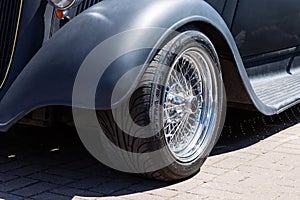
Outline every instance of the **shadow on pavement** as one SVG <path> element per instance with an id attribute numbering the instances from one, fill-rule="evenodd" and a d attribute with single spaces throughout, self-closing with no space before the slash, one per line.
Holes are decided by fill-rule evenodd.
<path id="1" fill-rule="evenodd" d="M 220 138 L 211 155 L 221 154 L 224 153 L 241 149 L 254 144 L 296 124 L 300 123 L 300 106 L 298 105 L 278 115 L 270 116 L 266 116 L 261 114 L 257 112 L 246 111 L 242 110 L 230 109 L 227 114 L 225 125 Z"/>
<path id="2" fill-rule="evenodd" d="M 13 199 L 23 198 L 44 199 L 43 197 L 50 199 L 69 199 L 75 195 L 82 196 L 117 196 L 152 190 L 172 184 L 147 180 L 134 176 L 116 171 L 104 166 L 94 159 L 85 149 L 73 128 L 63 127 L 52 129 L 48 129 L 29 127 L 17 125 L 11 129 L 8 133 L 0 133 L 0 198 Z M 270 117 L 253 112 L 240 110 L 229 110 L 225 126 L 219 141 L 213 151 L 212 156 L 244 148 L 260 141 L 300 122 L 300 106 L 296 106 L 281 114 Z"/>

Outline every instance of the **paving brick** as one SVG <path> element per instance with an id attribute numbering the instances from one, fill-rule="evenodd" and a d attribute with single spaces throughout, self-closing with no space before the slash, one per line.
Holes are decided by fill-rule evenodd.
<path id="1" fill-rule="evenodd" d="M 144 200 L 165 200 L 165 198 L 158 196 L 156 196 L 144 193 L 137 193 L 135 194 L 128 195 L 122 196 L 126 199 L 131 200 L 135 200 L 139 199 Z"/>
<path id="2" fill-rule="evenodd" d="M 45 171 L 46 173 L 51 174 L 58 176 L 60 176 L 68 178 L 75 180 L 80 180 L 86 177 L 86 175 L 80 172 L 76 171 L 72 171 L 60 168 L 52 168 L 50 169 Z"/>
<path id="3" fill-rule="evenodd" d="M 218 177 L 218 175 L 207 173 L 206 173 L 202 171 L 199 171 L 201 172 L 197 174 L 192 178 L 197 179 L 198 179 L 204 182 L 208 182 L 213 180 L 214 179 Z"/>
<path id="4" fill-rule="evenodd" d="M 118 177 L 121 173 L 115 171 L 99 163 L 95 165 L 94 165 L 81 169 L 80 168 L 80 172 L 84 173 L 85 174 L 96 176 L 105 177 L 111 177 L 115 176 Z"/>
<path id="5" fill-rule="evenodd" d="M 21 177 L 21 178 L 16 179 L 3 183 L 0 184 L 0 191 L 5 192 L 11 191 L 30 185 L 35 183 L 38 181 L 30 179 Z"/>
<path id="6" fill-rule="evenodd" d="M 279 179 L 280 177 L 281 179 L 283 172 L 284 174 L 284 170 L 280 171 L 279 172 L 276 168 L 279 166 L 277 164 L 273 164 L 271 169 L 258 167 L 256 166 L 252 166 L 250 162 L 249 165 L 245 165 L 241 166 L 236 169 L 237 171 L 241 171 L 243 173 L 249 173 L 249 175 L 250 177 L 259 176 L 267 178 L 273 176 Z"/>
<path id="7" fill-rule="evenodd" d="M 37 200 L 70 200 L 70 197 L 62 195 L 52 193 L 46 192 L 44 192 L 44 193 L 33 196 L 30 198 Z"/>
<path id="8" fill-rule="evenodd" d="M 203 200 L 208 198 L 206 197 L 201 197 L 198 195 L 187 193 L 182 193 L 184 194 L 179 194 L 176 196 L 172 198 L 169 199 L 171 200 Z"/>
<path id="9" fill-rule="evenodd" d="M 233 151 L 235 152 L 230 152 L 225 154 L 229 157 L 238 158 L 239 158 L 249 161 L 250 161 L 258 157 L 258 155 L 249 153 L 247 152 Z"/>
<path id="10" fill-rule="evenodd" d="M 204 164 L 201 169 L 202 172 L 215 175 L 220 175 L 225 173 L 229 171 L 228 169 L 218 168 L 220 167 L 211 166 Z"/>
<path id="11" fill-rule="evenodd" d="M 269 169 L 273 167 L 278 162 L 286 157 L 286 154 L 278 152 L 269 152 L 252 160 L 250 164 L 251 166 L 263 168 Z"/>
<path id="12" fill-rule="evenodd" d="M 280 195 L 280 193 L 278 191 L 274 190 L 270 190 L 266 187 L 262 188 L 258 189 L 260 190 L 253 190 L 250 195 L 243 195 L 243 199 L 250 200 L 273 200 L 279 197 Z"/>
<path id="13" fill-rule="evenodd" d="M 274 151 L 282 153 L 290 154 L 295 155 L 299 155 L 300 157 L 300 151 L 299 149 L 295 149 L 281 146 L 276 148 L 275 147 Z"/>
<path id="14" fill-rule="evenodd" d="M 96 160 L 82 160 L 84 161 L 80 160 L 82 161 L 77 161 L 69 163 L 67 163 L 63 165 L 59 166 L 62 168 L 70 170 L 76 170 L 84 168 L 86 168 L 93 165 L 98 164 Z"/>
<path id="15" fill-rule="evenodd" d="M 300 146 L 295 144 L 286 143 L 282 145 L 281 146 L 281 147 L 286 148 L 294 149 L 299 151 L 300 150 Z"/>
<path id="16" fill-rule="evenodd" d="M 246 179 L 245 179 L 240 182 L 239 181 L 239 186 L 245 188 L 254 188 L 258 187 L 259 184 L 261 186 L 256 190 L 263 188 L 273 188 L 277 186 L 278 185 L 274 184 L 274 179 L 275 177 L 271 174 L 267 174 L 267 173 L 263 175 L 255 175 L 251 176 Z"/>
<path id="17" fill-rule="evenodd" d="M 28 175 L 36 173 L 41 171 L 47 168 L 47 167 L 39 165 L 28 165 L 30 166 L 26 166 L 21 168 L 15 169 L 13 170 L 13 174 L 17 175 L 18 176 L 28 176 Z"/>
<path id="18" fill-rule="evenodd" d="M 28 197 L 32 196 L 37 195 L 46 191 L 48 191 L 52 189 L 57 187 L 57 185 L 52 184 L 44 182 L 39 182 L 32 185 L 27 186 L 23 188 L 14 191 L 11 193 L 18 195 L 26 197 Z"/>
<path id="19" fill-rule="evenodd" d="M 134 183 L 124 181 L 120 181 L 116 180 L 118 181 L 111 181 L 92 188 L 89 190 L 93 191 L 107 195 L 111 194 L 120 190 L 130 187 Z"/>
<path id="20" fill-rule="evenodd" d="M 214 164 L 222 161 L 228 159 L 226 158 L 230 158 L 226 155 L 214 155 L 213 157 L 209 157 L 206 161 L 205 164 L 210 166 L 214 166 Z"/>
<path id="21" fill-rule="evenodd" d="M 148 194 L 152 194 L 151 195 L 163 197 L 167 199 L 172 198 L 170 197 L 174 197 L 179 193 L 176 191 L 170 190 L 163 188 L 158 188 L 160 189 L 151 190 L 144 193 Z"/>
<path id="22" fill-rule="evenodd" d="M 154 185 L 144 184 L 142 181 L 141 183 L 132 185 L 129 189 L 133 192 L 137 193 L 151 190 L 158 188 Z"/>
<path id="23" fill-rule="evenodd" d="M 1 173 L 9 171 L 14 170 L 20 168 L 21 168 L 27 165 L 28 164 L 23 162 L 23 161 L 18 160 L 14 160 L 12 161 L 7 163 L 1 164 L 0 171 L 1 172 L 3 172 Z"/>
<path id="24" fill-rule="evenodd" d="M 195 194 L 200 196 L 201 197 L 205 197 L 209 196 L 214 198 L 223 199 L 227 197 L 229 197 L 233 200 L 237 199 L 241 199 L 242 196 L 239 194 L 232 192 L 231 192 L 220 190 L 213 189 L 200 187 L 199 188 L 195 188 L 189 191 L 189 193 Z"/>
<path id="25" fill-rule="evenodd" d="M 204 184 L 204 181 L 203 180 L 199 180 L 189 179 L 178 183 L 172 184 L 168 185 L 170 186 L 164 187 L 170 190 L 176 191 L 180 194 L 181 193 L 185 193 L 190 190 L 197 187 L 202 184 Z"/>
<path id="26" fill-rule="evenodd" d="M 235 170 L 234 170 L 222 175 L 221 175 L 215 179 L 218 183 L 221 183 L 230 184 L 229 187 L 230 187 L 235 184 L 237 185 L 241 182 L 249 178 L 252 175 L 248 172 L 246 172 Z"/>
<path id="27" fill-rule="evenodd" d="M 20 200 L 25 198 L 19 196 L 7 193 L 1 192 L 0 193 L 0 199 L 3 200 L 1 199 L 8 200 Z"/>
<path id="28" fill-rule="evenodd" d="M 103 197 L 99 198 L 95 197 L 87 198 L 78 196 L 74 196 L 76 197 L 72 198 L 72 200 L 100 200 L 98 199 L 103 200 L 125 200 L 125 198 L 119 197 L 114 197 L 116 196 L 112 197 Z"/>
<path id="29" fill-rule="evenodd" d="M 130 194 L 137 193 L 135 192 L 134 192 L 128 188 L 120 190 L 118 190 L 118 191 L 113 193 L 110 195 L 108 196 L 115 196 L 113 197 L 120 196 L 124 196 Z"/>
<path id="30" fill-rule="evenodd" d="M 260 148 L 246 147 L 244 148 L 239 150 L 239 152 L 253 154 L 259 156 L 263 155 L 269 151 L 267 150 L 262 149 Z"/>
<path id="31" fill-rule="evenodd" d="M 60 187 L 55 189 L 54 189 L 50 191 L 49 192 L 53 193 L 67 196 L 72 197 L 76 196 L 93 197 L 99 197 L 103 196 L 103 194 L 96 192 L 85 190 L 81 190 L 73 188 L 67 187 Z"/>
<path id="32" fill-rule="evenodd" d="M 4 182 L 7 182 L 16 178 L 17 178 L 17 176 L 9 173 L 0 173 L 0 184 Z"/>
<path id="33" fill-rule="evenodd" d="M 300 145 L 300 135 L 297 139 L 295 138 L 292 139 L 287 142 L 290 144 Z M 299 132 L 300 132 L 300 131 L 299 130 Z"/>
<path id="34" fill-rule="evenodd" d="M 282 142 L 276 141 L 269 141 L 267 142 L 263 140 L 264 141 L 262 141 L 258 143 L 253 146 L 256 149 L 260 149 L 264 151 L 271 151 L 276 148 L 282 145 Z"/>
<path id="35" fill-rule="evenodd" d="M 229 192 L 237 194 L 239 194 L 241 197 L 248 194 L 251 194 L 251 187 L 242 187 L 242 183 L 240 182 L 236 182 L 229 180 L 227 180 L 223 182 L 220 180 L 212 182 L 206 183 L 197 188 L 200 190 L 202 189 L 200 188 L 205 188 L 218 191 L 222 191 Z"/>
<path id="36" fill-rule="evenodd" d="M 295 194 L 287 193 L 289 194 L 283 193 L 281 194 L 274 199 L 279 200 L 299 200 L 300 195 L 299 194 Z"/>
<path id="37" fill-rule="evenodd" d="M 47 182 L 59 185 L 64 185 L 72 182 L 75 180 L 67 178 L 62 176 L 52 175 L 45 173 L 36 173 L 34 174 L 33 174 L 29 176 L 28 177 L 32 179 L 41 181 L 46 182 Z"/>
<path id="38" fill-rule="evenodd" d="M 87 178 L 68 184 L 69 187 L 71 187 L 79 189 L 88 189 L 96 187 L 107 182 L 111 181 L 111 179 L 106 177 L 91 177 Z"/>
<path id="39" fill-rule="evenodd" d="M 220 161 L 216 163 L 212 166 L 224 169 L 232 170 L 237 167 L 241 165 L 247 161 L 246 159 L 240 158 L 235 158 L 231 157 Z"/>

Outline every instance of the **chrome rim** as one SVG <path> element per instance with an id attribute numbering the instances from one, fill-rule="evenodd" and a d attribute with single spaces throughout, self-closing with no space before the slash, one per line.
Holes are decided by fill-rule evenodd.
<path id="1" fill-rule="evenodd" d="M 205 50 L 200 48 L 189 48 L 177 57 L 168 74 L 166 85 L 164 92 L 164 104 L 163 109 L 164 122 L 164 134 L 169 150 L 178 161 L 183 162 L 189 162 L 199 157 L 203 152 L 209 143 L 212 135 L 209 133 L 208 129 L 212 119 L 211 115 L 214 109 L 213 102 L 213 73 L 211 69 L 213 65 L 210 58 Z"/>

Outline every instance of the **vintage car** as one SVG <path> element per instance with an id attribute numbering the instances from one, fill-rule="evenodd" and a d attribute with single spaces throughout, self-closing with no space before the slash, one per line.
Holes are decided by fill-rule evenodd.
<path id="1" fill-rule="evenodd" d="M 68 119 L 72 119 L 85 146 L 97 158 L 102 161 L 98 154 L 104 152 L 108 159 L 113 160 L 109 166 L 121 170 L 126 165 L 131 165 L 133 170 L 122 170 L 127 172 L 138 173 L 151 178 L 167 181 L 182 179 L 197 173 L 219 138 L 223 125 L 227 106 L 255 110 L 267 115 L 273 115 L 283 111 L 298 103 L 300 98 L 300 4 L 298 0 L 150 0 L 0 0 L 0 131 L 6 131 L 17 122 L 43 126 L 48 125 L 55 121 L 62 121 L 70 123 Z M 89 132 L 89 123 L 93 119 L 83 117 L 86 112 L 93 110 L 106 138 L 119 149 L 128 153 L 128 159 L 124 160 L 100 142 L 100 134 Z M 120 124 L 132 121 L 124 127 Z M 134 123 L 137 128 L 131 132 Z"/>

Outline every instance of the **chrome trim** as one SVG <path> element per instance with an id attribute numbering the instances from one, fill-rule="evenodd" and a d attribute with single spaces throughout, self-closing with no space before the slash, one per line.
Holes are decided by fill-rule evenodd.
<path id="1" fill-rule="evenodd" d="M 70 9 L 70 8 L 75 6 L 81 3 L 83 0 L 74 0 L 67 6 L 62 8 L 57 6 L 50 0 L 48 0 L 48 3 L 56 9 L 63 10 L 65 10 Z"/>
<path id="2" fill-rule="evenodd" d="M 4 85 L 6 80 L 7 80 L 8 76 L 12 63 L 15 51 L 16 44 L 19 30 L 20 21 L 22 12 L 23 4 L 23 0 L 20 0 L 20 5 L 18 17 L 16 29 L 15 34 L 13 45 L 11 53 L 10 60 L 8 65 L 3 79 L 0 85 L 0 90 L 2 89 Z"/>

